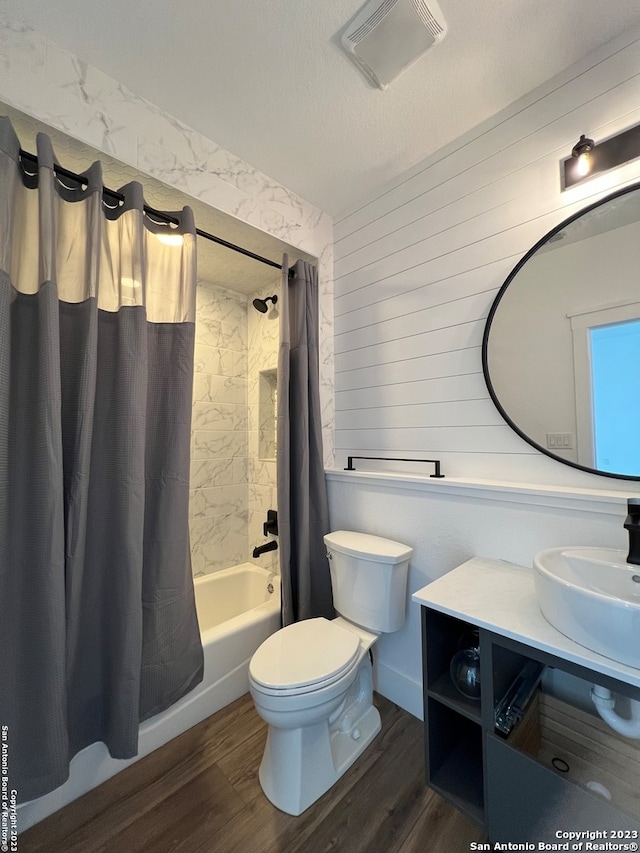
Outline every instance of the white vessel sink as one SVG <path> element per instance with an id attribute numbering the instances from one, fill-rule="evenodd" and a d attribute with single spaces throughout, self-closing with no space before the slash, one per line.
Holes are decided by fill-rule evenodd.
<path id="1" fill-rule="evenodd" d="M 534 580 L 538 602 L 543 615 L 558 631 L 583 646 L 618 662 L 640 669 L 640 567 L 626 563 L 626 552 L 613 549 L 573 547 L 546 549 L 534 557 Z"/>

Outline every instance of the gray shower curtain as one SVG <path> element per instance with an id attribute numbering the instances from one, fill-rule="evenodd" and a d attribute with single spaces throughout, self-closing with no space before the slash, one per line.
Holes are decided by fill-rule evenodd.
<path id="1" fill-rule="evenodd" d="M 303 619 L 321 616 L 332 618 L 335 614 L 332 602 L 331 582 L 323 537 L 329 530 L 329 520 L 323 461 L 319 381 L 318 333 L 319 323 L 317 268 L 301 260 L 297 261 L 290 277 L 288 273 L 288 255 L 283 260 L 282 293 L 278 304 L 280 316 L 280 344 L 278 362 L 277 435 L 277 487 L 280 564 L 282 579 L 282 616 L 284 626 Z"/>
<path id="2" fill-rule="evenodd" d="M 7 118 L 0 120 L 0 726 L 6 726 L 11 788 L 17 789 L 19 802 L 43 795 L 66 781 L 71 757 L 92 742 L 103 741 L 114 759 L 136 755 L 139 722 L 168 707 L 202 680 L 203 663 L 190 567 L 188 528 L 188 483 L 195 298 L 195 229 L 190 209 L 181 212 L 177 229 L 154 224 L 142 211 L 142 188 L 136 183 L 123 188 L 125 203 L 105 210 L 99 162 L 86 171 L 87 187 L 55 178 L 51 141 L 41 133 L 37 139 L 38 175 L 29 175 L 20 162 L 18 140 Z"/>

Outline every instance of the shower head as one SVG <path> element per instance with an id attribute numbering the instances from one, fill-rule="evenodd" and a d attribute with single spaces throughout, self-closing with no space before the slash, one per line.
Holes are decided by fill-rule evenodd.
<path id="1" fill-rule="evenodd" d="M 268 309 L 267 302 L 271 301 L 274 306 L 278 299 L 277 295 L 273 295 L 264 299 L 257 298 L 253 300 L 253 307 L 261 313 L 266 313 Z"/>

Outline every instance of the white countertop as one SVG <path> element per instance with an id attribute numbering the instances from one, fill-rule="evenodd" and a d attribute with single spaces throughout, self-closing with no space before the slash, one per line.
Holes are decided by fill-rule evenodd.
<path id="1" fill-rule="evenodd" d="M 536 599 L 532 570 L 508 562 L 478 558 L 474 558 L 414 593 L 412 599 L 418 603 L 483 628 L 636 686 L 640 688 L 640 670 L 606 658 L 579 645 L 556 630 L 542 615 Z M 640 642 L 640 638 L 634 638 L 635 642 Z"/>

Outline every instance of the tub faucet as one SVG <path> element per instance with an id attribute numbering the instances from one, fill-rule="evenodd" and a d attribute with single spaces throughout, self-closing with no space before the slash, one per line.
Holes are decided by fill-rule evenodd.
<path id="1" fill-rule="evenodd" d="M 627 562 L 636 565 L 640 565 L 640 498 L 629 498 L 627 502 L 628 509 L 628 513 L 623 526 L 629 531 L 629 550 Z"/>
<path id="2" fill-rule="evenodd" d="M 253 559 L 259 557 L 264 553 L 272 551 L 277 550 L 278 544 L 275 540 L 271 540 L 271 541 L 259 546 L 254 547 L 252 555 Z"/>

